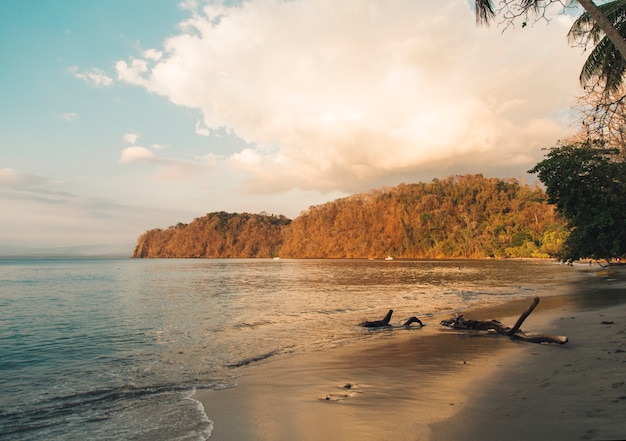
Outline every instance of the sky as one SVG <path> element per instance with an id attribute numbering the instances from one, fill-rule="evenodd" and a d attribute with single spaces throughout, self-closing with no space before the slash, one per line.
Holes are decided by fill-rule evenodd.
<path id="1" fill-rule="evenodd" d="M 197 0 L 0 0 L 0 246 L 49 247 L 95 244 L 133 244 L 144 231 L 187 222 L 213 211 L 282 214 L 292 219 L 310 207 L 358 192 L 468 173 L 534 182 L 526 172 L 545 156 L 545 150 L 572 133 L 571 107 L 581 90 L 577 79 L 586 54 L 566 43 L 571 17 L 563 14 L 526 26 L 477 28 L 470 0 L 258 0 L 219 2 Z"/>

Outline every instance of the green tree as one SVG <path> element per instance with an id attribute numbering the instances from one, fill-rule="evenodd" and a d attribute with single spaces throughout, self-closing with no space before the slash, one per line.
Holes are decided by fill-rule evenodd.
<path id="1" fill-rule="evenodd" d="M 546 158 L 533 168 L 529 173 L 537 173 L 540 179 L 546 186 L 549 202 L 556 204 L 558 213 L 567 220 L 571 231 L 565 241 L 562 259 L 577 259 L 583 257 L 608 259 L 626 254 L 626 163 L 622 161 L 618 149 L 606 148 L 602 142 L 589 140 L 581 143 L 558 146 L 550 150 Z"/>
<path id="2" fill-rule="evenodd" d="M 554 224 L 547 227 L 543 234 L 541 242 L 541 252 L 549 256 L 557 256 L 560 254 L 566 240 L 569 235 L 569 230 L 563 224 Z"/>

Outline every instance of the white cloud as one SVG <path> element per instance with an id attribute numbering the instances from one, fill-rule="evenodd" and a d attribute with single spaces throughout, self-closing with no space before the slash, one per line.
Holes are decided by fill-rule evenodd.
<path id="1" fill-rule="evenodd" d="M 157 61 L 161 59 L 163 54 L 162 51 L 160 51 L 153 49 L 147 49 L 149 50 L 145 50 L 143 54 L 144 58 L 146 58 L 152 60 Z"/>
<path id="2" fill-rule="evenodd" d="M 88 84 L 95 87 L 108 87 L 112 85 L 113 79 L 100 69 L 94 68 L 84 72 L 79 71 L 78 66 L 73 66 L 69 68 L 70 73 L 75 77 L 84 81 Z"/>
<path id="3" fill-rule="evenodd" d="M 210 134 L 210 130 L 204 125 L 200 122 L 197 122 L 195 126 L 195 133 L 201 136 L 207 136 L 207 138 Z"/>
<path id="4" fill-rule="evenodd" d="M 203 172 L 216 165 L 214 158 L 210 155 L 203 157 L 196 157 L 191 160 L 184 160 L 168 158 L 158 156 L 147 148 L 139 146 L 126 147 L 122 152 L 118 162 L 121 164 L 134 164 L 155 167 L 157 171 L 155 177 L 162 180 L 177 180 L 186 179 L 193 175 Z"/>
<path id="5" fill-rule="evenodd" d="M 135 144 L 138 139 L 139 139 L 140 135 L 139 133 L 132 132 L 130 133 L 124 134 L 123 137 L 124 142 L 128 144 Z"/>
<path id="6" fill-rule="evenodd" d="M 134 163 L 143 163 L 158 162 L 159 160 L 152 152 L 145 148 L 136 146 L 126 148 L 122 151 L 121 156 L 119 161 L 121 164 Z"/>
<path id="7" fill-rule="evenodd" d="M 118 79 L 164 96 L 177 105 L 201 110 L 204 119 L 194 130 L 203 136 L 221 128 L 234 131 L 249 145 L 225 163 L 248 174 L 247 190 L 268 193 L 294 189 L 355 192 L 391 176 L 441 175 L 447 173 L 479 173 L 508 176 L 525 172 L 543 155 L 540 148 L 551 145 L 566 132 L 568 124 L 554 116 L 563 114 L 578 91 L 577 78 L 582 61 L 579 50 L 567 48 L 568 17 L 560 17 L 546 26 L 501 31 L 477 28 L 468 2 L 461 0 L 341 0 L 294 0 L 256 0 L 231 8 L 220 5 L 197 6 L 200 2 L 186 2 L 193 16 L 181 25 L 181 33 L 164 41 L 163 49 L 143 51 L 143 57 L 116 62 Z M 125 151 L 131 162 L 156 160 L 144 151 Z"/>

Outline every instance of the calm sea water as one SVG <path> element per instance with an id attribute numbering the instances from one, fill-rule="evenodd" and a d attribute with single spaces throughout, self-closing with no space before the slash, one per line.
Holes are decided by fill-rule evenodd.
<path id="1" fill-rule="evenodd" d="M 213 424 L 193 395 L 198 388 L 235 388 L 240 367 L 279 354 L 285 356 L 345 345 L 376 336 L 356 325 L 364 319 L 379 319 L 392 307 L 395 311 L 392 322 L 397 325 L 412 314 L 426 320 L 452 314 L 467 307 L 527 296 L 557 294 L 572 277 L 572 270 L 556 264 L 521 261 L 279 260 L 249 259 L 216 260 L 46 259 L 0 259 L 0 437 L 4 440 L 106 439 L 155 440 L 204 440 L 210 437 Z"/>

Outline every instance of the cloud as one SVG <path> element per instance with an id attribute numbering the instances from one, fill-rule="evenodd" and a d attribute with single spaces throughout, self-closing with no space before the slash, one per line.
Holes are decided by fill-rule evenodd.
<path id="1" fill-rule="evenodd" d="M 195 129 L 195 133 L 201 136 L 205 136 L 208 137 L 211 133 L 209 128 L 208 128 L 201 123 L 200 122 L 196 122 Z"/>
<path id="2" fill-rule="evenodd" d="M 134 163 L 158 163 L 160 160 L 151 152 L 147 148 L 136 146 L 128 147 L 123 150 L 119 161 L 121 164 Z"/>
<path id="3" fill-rule="evenodd" d="M 156 178 L 166 180 L 175 180 L 186 179 L 193 175 L 203 172 L 216 165 L 215 159 L 210 155 L 202 157 L 194 157 L 193 160 L 184 160 L 167 158 L 158 156 L 147 148 L 139 146 L 126 147 L 122 152 L 118 162 L 121 164 L 135 164 L 156 167 L 157 171 Z"/>
<path id="4" fill-rule="evenodd" d="M 157 61 L 161 59 L 163 54 L 162 51 L 160 51 L 153 49 L 149 49 L 145 51 L 144 50 L 143 56 L 147 59 L 153 60 Z"/>
<path id="5" fill-rule="evenodd" d="M 132 132 L 130 133 L 124 134 L 123 137 L 124 142 L 128 144 L 135 144 L 138 139 L 139 139 L 140 135 L 140 134 Z"/>
<path id="6" fill-rule="evenodd" d="M 69 68 L 70 73 L 76 78 L 80 79 L 84 81 L 88 84 L 95 87 L 108 87 L 112 85 L 113 79 L 100 69 L 94 68 L 87 71 L 80 72 L 78 66 L 73 66 Z"/>
<path id="7" fill-rule="evenodd" d="M 58 117 L 59 118 L 68 122 L 73 122 L 79 118 L 79 116 L 77 113 L 73 112 L 69 112 L 67 113 L 59 114 Z"/>
<path id="8" fill-rule="evenodd" d="M 63 205 L 76 197 L 63 189 L 64 185 L 63 181 L 50 179 L 51 178 L 24 172 L 10 168 L 0 169 L 0 199 L 8 201 L 28 201 L 47 206 L 54 206 Z"/>
<path id="9" fill-rule="evenodd" d="M 542 156 L 540 148 L 551 145 L 568 130 L 568 121 L 559 119 L 578 90 L 577 77 L 582 60 L 578 51 L 567 48 L 568 16 L 558 16 L 549 25 L 505 31 L 476 28 L 469 2 L 458 0 L 388 0 L 310 0 L 304 1 L 258 0 L 230 8 L 220 4 L 186 3 L 192 17 L 181 24 L 181 33 L 165 40 L 162 47 L 116 63 L 117 79 L 164 96 L 177 105 L 200 110 L 203 120 L 196 125 L 195 132 L 204 136 L 223 127 L 236 133 L 247 145 L 229 157 L 225 164 L 247 174 L 246 191 L 275 194 L 293 189 L 352 192 L 375 186 L 378 181 L 400 176 L 441 175 L 447 173 L 479 173 L 506 176 L 524 173 Z M 126 162 L 162 161 L 145 149 L 123 152 Z"/>
<path id="10" fill-rule="evenodd" d="M 104 189 L 103 196 L 94 195 L 92 183 L 88 178 L 70 181 L 37 175 L 10 168 L 1 168 L 0 173 L 0 203 L 3 209 L 0 219 L 0 243 L 6 247 L 11 245 L 40 247 L 76 245 L 95 243 L 132 243 L 139 234 L 145 230 L 146 226 L 171 224 L 183 214 L 191 219 L 192 215 L 181 209 L 147 207 L 142 201 L 130 200 L 123 202 L 123 197 L 111 197 L 111 188 Z M 128 254 L 132 253 L 132 246 L 129 246 Z"/>
<path id="11" fill-rule="evenodd" d="M 11 168 L 2 168 L 0 171 L 0 187 L 11 188 L 25 188 L 39 185 L 45 182 L 45 179 L 39 176 L 22 172 Z"/>

